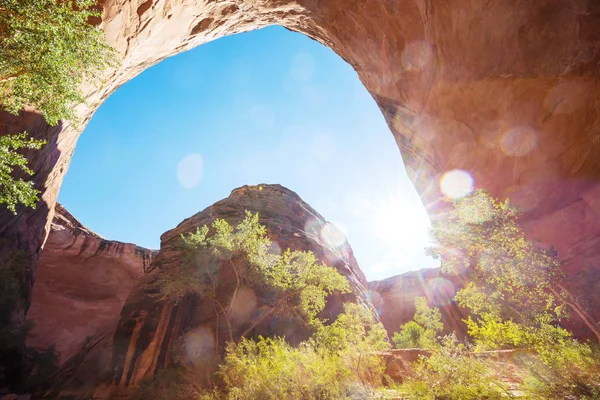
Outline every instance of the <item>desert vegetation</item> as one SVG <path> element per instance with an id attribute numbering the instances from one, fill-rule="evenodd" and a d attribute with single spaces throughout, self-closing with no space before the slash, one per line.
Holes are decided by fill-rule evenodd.
<path id="1" fill-rule="evenodd" d="M 359 398 L 434 399 L 492 399 L 515 398 L 548 399 L 564 398 L 591 399 L 600 397 L 600 354 L 596 343 L 578 341 L 558 323 L 574 314 L 583 316 L 593 334 L 597 325 L 578 301 L 567 289 L 568 283 L 553 249 L 542 249 L 526 239 L 517 222 L 519 213 L 508 201 L 498 202 L 484 192 L 479 191 L 456 201 L 449 218 L 433 227 L 434 246 L 427 250 L 440 259 L 445 272 L 466 274 L 470 283 L 456 294 L 455 301 L 471 313 L 466 321 L 469 336 L 461 341 L 453 334 L 441 336 L 443 325 L 440 311 L 423 297 L 416 297 L 414 319 L 400 327 L 391 340 L 397 348 L 426 348 L 427 353 L 408 366 L 402 379 L 393 380 L 385 374 L 385 353 L 390 354 L 391 341 L 368 304 L 346 303 L 343 312 L 332 322 L 319 317 L 328 295 L 349 290 L 347 283 L 335 269 L 317 263 L 311 253 L 287 251 L 280 255 L 270 252 L 270 241 L 256 214 L 249 213 L 235 229 L 221 219 L 182 238 L 183 262 L 177 271 L 164 270 L 157 282 L 164 300 L 175 301 L 190 294 L 207 298 L 207 304 L 214 303 L 229 338 L 209 385 L 197 366 L 181 360 L 137 389 L 140 398 L 159 391 L 167 398 L 227 399 L 336 399 Z M 246 329 L 231 330 L 228 311 L 240 287 L 248 284 L 271 288 L 278 293 L 267 310 L 255 318 L 259 320 L 270 314 L 289 313 L 309 328 L 310 336 L 299 343 L 291 343 L 284 337 L 248 337 L 257 320 L 252 320 Z M 230 265 L 237 278 L 227 301 L 216 304 L 215 278 L 221 265 Z M 156 383 L 168 375 L 169 385 Z"/>
<path id="2" fill-rule="evenodd" d="M 398 347 L 428 347 L 432 354 L 415 364 L 413 373 L 398 389 L 398 393 L 408 398 L 457 399 L 481 399 L 510 398 L 555 399 L 562 398 L 592 399 L 600 397 L 600 361 L 597 343 L 578 341 L 572 337 L 572 333 L 560 327 L 558 323 L 574 313 L 582 319 L 594 335 L 598 336 L 597 321 L 593 321 L 582 304 L 569 292 L 567 279 L 561 269 L 561 263 L 552 250 L 540 248 L 527 239 L 517 223 L 519 213 L 508 200 L 500 203 L 483 191 L 478 191 L 454 202 L 454 208 L 448 219 L 433 226 L 435 245 L 428 250 L 442 261 L 442 268 L 445 272 L 466 274 L 469 284 L 457 293 L 455 300 L 471 312 L 466 322 L 469 335 L 465 343 L 459 342 L 454 335 L 432 338 L 441 325 L 440 315 L 435 308 L 430 309 L 422 298 L 417 298 L 415 320 L 404 325 L 394 339 Z M 510 360 L 499 361 L 491 350 L 512 350 Z"/>
<path id="3" fill-rule="evenodd" d="M 317 261 L 311 252 L 286 250 L 281 255 L 271 251 L 271 243 L 257 214 L 246 212 L 246 217 L 234 228 L 221 218 L 181 238 L 182 264 L 162 270 L 155 282 L 163 300 L 178 302 L 185 296 L 197 296 L 208 306 L 213 306 L 217 319 L 217 332 L 223 329 L 228 339 L 223 356 L 218 355 L 220 364 L 213 379 L 206 379 L 205 366 L 191 363 L 180 357 L 169 370 L 141 386 L 137 394 L 140 399 L 158 392 L 165 398 L 242 399 L 323 399 L 362 398 L 370 396 L 375 388 L 384 384 L 383 363 L 376 351 L 390 348 L 390 344 L 385 331 L 368 304 L 348 302 L 334 321 L 328 321 L 319 315 L 326 305 L 327 297 L 334 293 L 346 293 L 350 291 L 348 281 L 335 269 Z M 310 335 L 299 343 L 291 344 L 283 337 L 249 337 L 253 329 L 268 317 L 282 317 L 295 319 Z M 249 287 L 268 294 L 268 299 L 261 312 L 255 315 L 242 326 L 236 327 L 232 319 L 234 306 L 240 290 Z M 236 278 L 226 297 L 222 297 L 223 289 L 217 290 L 220 268 L 227 268 Z M 157 384 L 157 380 L 168 380 L 176 385 Z"/>
<path id="4" fill-rule="evenodd" d="M 57 125 L 60 120 L 78 121 L 72 107 L 84 101 L 79 87 L 84 79 L 93 78 L 116 60 L 114 52 L 105 42 L 101 31 L 88 22 L 100 16 L 94 0 L 71 0 L 67 1 L 45 0 L 0 0 L 0 105 L 4 111 L 17 114 L 27 106 L 39 111 L 50 125 Z M 34 173 L 27 166 L 27 159 L 19 153 L 19 149 L 39 149 L 46 141 L 27 137 L 27 132 L 0 137 L 0 202 L 15 214 L 17 203 L 33 208 L 38 200 L 39 191 L 33 187 L 33 183 L 15 175 L 15 168 L 23 175 L 30 176 Z"/>

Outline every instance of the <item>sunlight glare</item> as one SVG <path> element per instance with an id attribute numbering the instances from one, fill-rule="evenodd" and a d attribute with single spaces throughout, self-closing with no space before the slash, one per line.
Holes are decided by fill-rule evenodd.
<path id="1" fill-rule="evenodd" d="M 458 169 L 454 169 L 445 173 L 440 180 L 440 189 L 444 195 L 450 198 L 455 199 L 463 197 L 472 192 L 474 187 L 474 182 L 472 176 L 466 171 Z"/>
<path id="2" fill-rule="evenodd" d="M 437 306 L 449 305 L 456 294 L 456 289 L 453 283 L 449 280 L 442 277 L 438 277 L 428 281 L 427 286 L 428 292 L 432 293 L 433 303 Z"/>
<path id="3" fill-rule="evenodd" d="M 538 140 L 538 136 L 536 130 L 527 125 L 512 129 L 502 135 L 500 146 L 504 153 L 510 156 L 520 157 L 528 154 L 537 148 Z"/>
<path id="4" fill-rule="evenodd" d="M 337 248 L 343 246 L 347 241 L 346 235 L 346 231 L 342 225 L 338 224 L 334 224 L 328 221 L 322 228 L 320 232 L 320 237 L 329 247 L 333 248 Z"/>
<path id="5" fill-rule="evenodd" d="M 187 360 L 193 363 L 199 362 L 205 359 L 206 357 L 214 352 L 215 342 L 212 329 L 208 326 L 201 326 L 186 333 L 184 337 L 184 349 Z"/>
<path id="6" fill-rule="evenodd" d="M 381 200 L 373 205 L 370 221 L 369 231 L 373 240 L 377 242 L 378 247 L 382 250 L 382 257 L 380 261 L 370 266 L 370 272 L 381 276 L 392 275 L 402 272 L 407 268 L 416 269 L 435 266 L 437 262 L 432 259 L 428 265 L 423 265 L 423 261 L 418 261 L 424 253 L 424 248 L 429 240 L 430 221 L 418 198 L 398 194 Z"/>

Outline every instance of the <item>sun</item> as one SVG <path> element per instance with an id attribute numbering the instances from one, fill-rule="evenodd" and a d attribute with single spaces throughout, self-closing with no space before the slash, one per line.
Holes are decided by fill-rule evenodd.
<path id="1" fill-rule="evenodd" d="M 379 269 L 403 270 L 410 269 L 416 270 L 434 265 L 433 261 L 427 265 L 422 265 L 422 259 L 424 255 L 424 250 L 429 244 L 429 234 L 431 222 L 419 199 L 413 199 L 405 195 L 398 194 L 379 199 L 375 205 L 371 219 L 369 230 L 372 241 L 381 251 L 381 262 L 373 267 Z"/>

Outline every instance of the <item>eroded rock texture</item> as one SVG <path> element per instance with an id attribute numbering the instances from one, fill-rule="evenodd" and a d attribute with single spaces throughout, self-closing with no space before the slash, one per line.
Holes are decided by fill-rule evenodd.
<path id="1" fill-rule="evenodd" d="M 467 310 L 460 307 L 452 300 L 457 291 L 464 287 L 464 283 L 460 276 L 443 274 L 439 268 L 408 272 L 379 281 L 369 282 L 368 286 L 369 294 L 381 320 L 391 338 L 394 332 L 398 332 L 400 326 L 413 319 L 415 310 L 415 298 L 419 296 L 426 298 L 430 306 L 439 307 L 444 325 L 444 333 L 450 333 L 455 332 L 460 339 L 466 335 L 466 325 L 461 321 L 467 317 Z"/>
<path id="2" fill-rule="evenodd" d="M 76 353 L 87 338 L 114 328 L 124 303 L 133 288 L 148 269 L 156 252 L 130 244 L 107 240 L 90 231 L 79 223 L 70 213 L 57 203 L 48 239 L 39 260 L 31 305 L 27 318 L 35 324 L 27 342 L 29 346 L 44 348 L 54 345 L 59 354 L 61 363 Z"/>
<path id="3" fill-rule="evenodd" d="M 525 226 L 532 237 L 555 246 L 567 261 L 569 271 L 600 263 L 600 213 L 599 209 L 600 147 L 600 6 L 596 0 L 479 1 L 383 0 L 215 0 L 109 0 L 101 2 L 104 12 L 100 26 L 123 59 L 119 67 L 106 72 L 101 88 L 88 83 L 84 88 L 87 103 L 76 109 L 83 123 L 77 127 L 67 124 L 51 129 L 28 112 L 19 117 L 0 116 L 0 135 L 26 128 L 36 137 L 47 138 L 51 146 L 33 156 L 36 184 L 44 192 L 37 211 L 23 210 L 16 217 L 4 211 L 0 215 L 0 236 L 6 239 L 1 251 L 19 248 L 28 252 L 34 265 L 49 229 L 56 198 L 78 136 L 96 108 L 122 84 L 161 59 L 223 36 L 275 24 L 306 34 L 334 50 L 352 66 L 385 115 L 411 177 L 432 217 L 438 218 L 439 185 L 444 173 L 457 168 L 469 172 L 477 187 L 489 189 L 494 196 L 513 198 L 528 214 Z M 23 317 L 28 307 L 33 274 L 22 283 L 23 302 L 15 313 Z"/>
<path id="4" fill-rule="evenodd" d="M 161 236 L 161 250 L 151 263 L 155 271 L 149 273 L 133 290 L 124 305 L 114 335 L 97 339 L 102 350 L 85 349 L 66 365 L 54 387 L 48 389 L 45 394 L 70 393 L 77 388 L 79 397 L 94 392 L 99 396 L 125 392 L 145 378 L 152 377 L 158 369 L 164 367 L 176 357 L 182 357 L 209 367 L 214 354 L 223 354 L 225 342 L 230 339 L 223 318 L 212 302 L 194 296 L 186 297 L 176 304 L 160 300 L 152 280 L 159 269 L 180 264 L 182 260 L 180 251 L 181 235 L 195 231 L 198 227 L 211 224 L 215 219 L 222 218 L 234 226 L 244 218 L 246 210 L 259 213 L 260 223 L 266 226 L 274 251 L 297 250 L 311 250 L 318 259 L 335 268 L 349 280 L 353 293 L 331 296 L 321 317 L 334 319 L 342 310 L 342 302 L 357 299 L 367 299 L 366 281 L 345 238 L 330 235 L 331 229 L 326 220 L 295 193 L 279 185 L 258 185 L 235 189 L 229 197 L 192 216 Z M 290 341 L 306 340 L 309 334 L 305 326 L 284 316 L 271 316 L 268 312 L 271 308 L 271 294 L 266 288 L 242 285 L 233 304 L 233 313 L 231 319 L 233 338 L 238 339 L 243 333 L 249 337 L 283 335 Z M 225 262 L 216 274 L 217 296 L 225 305 L 229 304 L 236 278 Z M 90 380 L 74 378 L 82 373 L 89 378 L 89 369 L 99 372 Z M 107 351 L 112 353 L 111 369 L 106 372 L 107 360 Z M 86 382 L 83 386 L 76 388 L 74 382 Z M 252 321 L 261 320 L 254 328 Z M 263 314 L 269 317 L 260 319 Z"/>

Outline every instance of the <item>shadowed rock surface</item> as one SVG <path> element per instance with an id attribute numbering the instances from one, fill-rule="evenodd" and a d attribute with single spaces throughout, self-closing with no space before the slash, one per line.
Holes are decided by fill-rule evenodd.
<path id="1" fill-rule="evenodd" d="M 157 369 L 164 367 L 175 357 L 183 357 L 192 361 L 209 363 L 213 353 L 222 354 L 228 336 L 219 321 L 212 303 L 193 296 L 186 297 L 176 304 L 158 299 L 155 287 L 151 283 L 158 269 L 180 264 L 181 260 L 179 246 L 182 234 L 188 233 L 219 218 L 225 219 L 233 226 L 245 218 L 245 210 L 259 213 L 260 223 L 266 226 L 275 249 L 311 250 L 318 259 L 335 268 L 347 278 L 353 291 L 351 294 L 330 296 L 322 316 L 326 318 L 335 318 L 342 310 L 342 303 L 356 298 L 367 299 L 366 280 L 355 259 L 351 249 L 344 237 L 330 235 L 332 229 L 324 218 L 307 204 L 295 193 L 279 185 L 257 185 L 235 189 L 228 198 L 220 201 L 186 220 L 161 236 L 161 250 L 152 263 L 153 269 L 133 290 L 124 305 L 114 334 L 97 335 L 84 349 L 67 362 L 44 393 L 49 397 L 76 393 L 81 396 L 95 392 L 96 397 L 124 393 L 145 378 L 152 377 Z M 269 293 L 258 287 L 241 286 L 232 320 L 234 338 L 238 338 L 249 326 L 250 319 L 269 310 Z M 249 337 L 284 335 L 292 342 L 306 339 L 309 333 L 304 326 L 291 320 L 269 316 L 248 333 Z M 228 299 L 231 295 L 235 278 L 225 262 L 216 277 L 218 296 Z M 110 353 L 110 370 L 106 370 Z M 95 371 L 92 377 L 89 370 Z"/>
<path id="2" fill-rule="evenodd" d="M 49 237 L 40 257 L 28 319 L 34 323 L 34 327 L 27 341 L 28 346 L 44 348 L 54 344 L 59 354 L 61 363 L 78 351 L 86 339 L 113 327 L 116 323 L 122 307 L 134 286 L 148 269 L 156 252 L 131 244 L 107 240 L 90 231 L 79 223 L 64 207 L 57 203 Z"/>
<path id="3" fill-rule="evenodd" d="M 433 268 L 409 272 L 378 281 L 368 282 L 368 293 L 383 325 L 391 338 L 400 326 L 413 319 L 415 310 L 414 298 L 418 296 L 426 297 L 430 306 L 439 308 L 444 326 L 443 334 L 455 333 L 460 340 L 467 335 L 467 328 L 463 320 L 469 316 L 468 309 L 459 306 L 453 299 L 456 293 L 469 282 L 466 276 L 443 273 L 440 268 Z M 567 276 L 571 279 L 570 290 L 596 320 L 600 319 L 600 268 L 596 267 L 586 268 L 583 274 L 569 270 Z M 595 340 L 595 336 L 578 315 L 569 309 L 570 318 L 561 320 L 560 325 L 572 332 L 574 337 L 584 340 Z"/>
<path id="4" fill-rule="evenodd" d="M 26 342 L 29 346 L 44 348 L 54 344 L 59 354 L 61 363 L 78 351 L 85 340 L 115 324 L 127 297 L 140 278 L 148 269 L 156 252 L 128 243 L 123 243 L 105 239 L 92 232 L 79 223 L 64 207 L 57 203 L 49 236 L 39 261 L 32 299 L 27 318 L 34 323 L 34 327 Z"/>
<path id="5" fill-rule="evenodd" d="M 419 296 L 426 297 L 430 306 L 439 307 L 444 327 L 443 333 L 455 332 L 460 339 L 466 335 L 466 327 L 462 320 L 468 316 L 467 310 L 460 307 L 452 300 L 457 291 L 461 289 L 465 283 L 459 276 L 443 274 L 439 268 L 408 272 L 382 280 L 368 283 L 369 294 L 381 320 L 391 338 L 394 332 L 398 332 L 400 326 L 413 319 L 415 310 L 415 298 Z"/>

